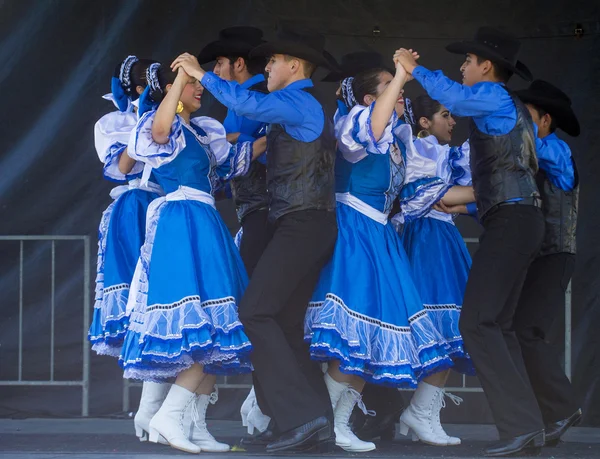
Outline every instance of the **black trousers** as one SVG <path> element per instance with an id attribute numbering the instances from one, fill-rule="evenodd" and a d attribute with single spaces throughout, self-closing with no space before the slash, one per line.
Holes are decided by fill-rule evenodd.
<path id="1" fill-rule="evenodd" d="M 278 431 L 285 432 L 320 416 L 332 417 L 331 406 L 320 365 L 310 359 L 308 345 L 304 341 L 304 320 L 308 304 L 322 269 L 332 256 L 337 236 L 336 212 L 307 210 L 286 214 L 278 220 L 273 235 L 255 268 L 239 308 L 239 315 L 253 346 L 251 358 L 254 368 L 255 389 L 260 409 L 272 418 Z"/>
<path id="2" fill-rule="evenodd" d="M 501 438 L 508 438 L 543 429 L 544 425 L 537 402 L 528 378 L 519 343 L 513 328 L 513 320 L 518 308 L 519 300 L 527 271 L 542 243 L 545 227 L 543 215 L 539 208 L 526 205 L 508 205 L 493 209 L 483 220 L 484 232 L 480 239 L 480 246 L 474 257 L 465 293 L 459 325 L 466 349 L 473 361 Z"/>
<path id="3" fill-rule="evenodd" d="M 517 334 L 526 368 L 545 424 L 551 423 L 570 417 L 578 408 L 571 384 L 563 370 L 555 344 L 549 341 L 550 332 L 554 325 L 564 313 L 566 289 L 573 273 L 575 262 L 575 255 L 566 253 L 560 253 L 539 257 L 531 264 L 524 285 L 515 319 L 514 328 Z"/>
<path id="4" fill-rule="evenodd" d="M 404 405 L 401 393 L 395 388 L 374 384 L 366 383 L 362 393 L 362 398 L 365 405 L 369 410 L 374 410 L 377 416 L 384 416 L 389 414 L 398 413 L 404 409 Z"/>
<path id="5" fill-rule="evenodd" d="M 240 246 L 240 254 L 246 269 L 249 278 L 252 277 L 253 272 L 272 235 L 274 228 L 268 222 L 268 209 L 264 209 L 254 211 L 245 216 L 241 223 L 243 231 Z"/>

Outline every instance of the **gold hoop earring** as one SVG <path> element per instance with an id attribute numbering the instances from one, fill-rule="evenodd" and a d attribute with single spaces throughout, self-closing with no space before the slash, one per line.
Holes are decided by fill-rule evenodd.
<path id="1" fill-rule="evenodd" d="M 184 106 L 182 102 L 183 101 L 178 101 L 177 110 L 176 108 L 176 113 L 179 114 L 184 110 Z"/>
<path id="2" fill-rule="evenodd" d="M 427 130 L 423 129 L 424 130 L 419 131 L 417 135 L 417 138 L 424 138 L 430 135 L 430 134 Z"/>

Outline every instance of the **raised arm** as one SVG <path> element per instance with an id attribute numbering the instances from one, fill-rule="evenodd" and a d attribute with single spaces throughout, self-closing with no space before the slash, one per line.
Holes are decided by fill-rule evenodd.
<path id="1" fill-rule="evenodd" d="M 463 85 L 448 78 L 440 71 L 431 71 L 419 65 L 408 50 L 403 49 L 396 53 L 397 58 L 408 72 L 423 86 L 431 98 L 445 106 L 454 114 L 460 116 L 484 116 L 494 113 L 508 105 L 512 104 L 512 99 L 499 83 L 484 82 L 469 86 Z"/>
<path id="2" fill-rule="evenodd" d="M 267 123 L 273 123 L 299 126 L 303 124 L 305 119 L 302 109 L 297 103 L 293 103 L 291 96 L 284 91 L 278 91 L 267 94 L 242 88 L 238 83 L 224 80 L 213 73 L 204 71 L 200 66 L 195 56 L 184 53 L 171 64 L 173 70 L 183 68 L 189 75 L 198 79 L 202 84 L 217 100 L 240 116 Z"/>
<path id="3" fill-rule="evenodd" d="M 410 77 L 398 59 L 394 59 L 396 71 L 394 77 L 380 96 L 376 99 L 371 116 L 371 124 L 374 140 L 379 141 L 385 129 L 388 124 L 394 110 L 402 89 Z M 413 56 L 416 60 L 420 56 L 415 52 Z"/>
<path id="4" fill-rule="evenodd" d="M 181 67 L 174 82 L 157 109 L 152 126 L 152 139 L 158 144 L 167 144 L 169 141 L 169 136 L 174 119 L 175 119 L 177 107 L 183 90 L 191 78 Z"/>

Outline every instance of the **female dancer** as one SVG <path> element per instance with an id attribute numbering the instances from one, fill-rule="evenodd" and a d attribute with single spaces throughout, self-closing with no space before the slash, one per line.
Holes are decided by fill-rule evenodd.
<path id="1" fill-rule="evenodd" d="M 228 451 L 229 446 L 216 441 L 206 428 L 205 415 L 209 403 L 216 403 L 218 396 L 214 389 L 215 375 L 251 371 L 248 356 L 251 347 L 238 319 L 237 304 L 247 283 L 244 266 L 227 228 L 215 208 L 213 193 L 223 180 L 246 173 L 251 160 L 266 151 L 265 139 L 230 146 L 223 126 L 215 120 L 205 117 L 191 118 L 191 114 L 200 108 L 203 87 L 180 68 L 175 79 L 170 70 L 153 63 L 147 73 L 150 96 L 159 107 L 143 114 L 131 136 L 128 153 L 133 158 L 144 163 L 146 170 L 150 168 L 167 195 L 154 201 L 148 212 L 146 237 L 135 273 L 134 308 L 120 359 L 126 377 L 154 381 L 176 377 L 161 407 L 149 423 L 149 439 L 155 442 L 161 437 L 175 448 L 192 453 Z"/>
<path id="2" fill-rule="evenodd" d="M 419 165 L 410 159 L 416 155 L 409 126 L 397 119 L 404 112 L 403 87 L 408 78 L 401 66 L 396 65 L 395 76 L 380 68 L 366 70 L 342 82 L 342 92 L 350 113 L 338 119 L 335 130 L 338 141 L 338 155 L 336 161 L 336 175 L 338 238 L 332 260 L 324 269 L 307 313 L 305 325 L 312 358 L 329 362 L 325 379 L 334 409 L 336 444 L 347 451 L 368 451 L 376 448 L 373 443 L 360 441 L 351 431 L 348 421 L 354 405 L 360 402 L 360 393 L 366 381 L 398 387 L 415 387 L 423 377 L 447 369 L 452 363 L 448 355 L 448 346 L 423 307 L 423 303 L 412 280 L 411 268 L 398 235 L 388 221 L 388 214 L 405 181 L 418 174 Z M 421 186 L 423 199 L 434 200 L 447 190 L 436 181 L 423 179 Z M 409 163 L 415 170 L 406 169 Z"/>
<path id="3" fill-rule="evenodd" d="M 119 110 L 104 115 L 95 125 L 95 143 L 97 152 L 104 165 L 104 177 L 113 181 L 129 181 L 128 185 L 115 187 L 110 194 L 114 200 L 103 213 L 99 229 L 96 292 L 93 318 L 88 335 L 94 350 L 99 354 L 118 357 L 129 322 L 126 309 L 130 284 L 144 239 L 146 212 L 150 202 L 163 193 L 157 184 L 150 182 L 141 187 L 140 180 L 143 165 L 130 158 L 126 153 L 129 136 L 137 121 L 135 103 L 146 86 L 145 71 L 153 61 L 141 60 L 134 56 L 129 56 L 118 65 L 112 81 L 112 93 L 103 97 L 113 102 Z"/>
<path id="4" fill-rule="evenodd" d="M 454 225 L 452 215 L 435 210 L 434 206 L 441 205 L 453 206 L 474 201 L 469 164 L 469 146 L 467 142 L 460 147 L 449 147 L 452 131 L 456 123 L 446 108 L 426 95 L 421 95 L 412 102 L 417 138 L 414 143 L 419 155 L 432 161 L 418 164 L 422 173 L 437 178 L 444 188 L 452 190 L 436 200 L 424 201 L 419 195 L 421 186 L 418 180 L 405 184 L 400 197 L 402 212 L 393 219 L 401 235 L 402 241 L 412 267 L 415 283 L 425 307 L 437 328 L 450 346 L 449 354 L 454 362 L 454 370 L 473 375 L 474 369 L 464 350 L 463 343 L 458 327 L 459 316 L 471 262 L 470 256 L 459 232 Z M 441 444 L 444 440 L 451 445 L 460 444 L 460 439 L 447 436 L 440 423 L 440 410 L 445 405 L 444 394 L 457 404 L 462 400 L 445 392 L 444 388 L 449 372 L 445 370 L 420 382 L 408 408 L 401 414 L 401 433 L 407 434 L 409 429 L 413 430 L 415 437 L 429 443 Z"/>
<path id="5" fill-rule="evenodd" d="M 114 200 L 102 215 L 99 234 L 95 304 L 92 323 L 88 335 L 93 348 L 98 354 L 118 357 L 129 323 L 129 313 L 126 309 L 133 274 L 145 236 L 146 215 L 149 204 L 163 193 L 159 185 L 150 180 L 142 186 L 140 182 L 143 164 L 132 159 L 126 152 L 130 134 L 137 122 L 138 116 L 139 97 L 147 86 L 146 71 L 153 61 L 130 56 L 118 64 L 111 82 L 112 93 L 103 97 L 112 101 L 118 109 L 102 117 L 95 125 L 95 143 L 98 154 L 104 165 L 104 175 L 109 181 L 129 181 L 128 185 L 118 186 L 110 192 Z M 134 421 L 141 442 L 147 439 L 142 433 L 142 426 L 147 426 L 151 418 L 158 410 L 169 388 L 170 384 L 146 382 L 143 386 L 140 402 Z"/>

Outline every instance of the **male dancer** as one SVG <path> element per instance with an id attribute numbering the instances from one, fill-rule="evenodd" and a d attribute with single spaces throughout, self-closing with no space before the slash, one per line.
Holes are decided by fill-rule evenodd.
<path id="1" fill-rule="evenodd" d="M 547 339 L 551 328 L 560 314 L 564 314 L 565 292 L 574 270 L 576 245 L 575 240 L 578 198 L 578 176 L 569 146 L 554 134 L 557 128 L 572 136 L 578 136 L 580 132 L 579 122 L 571 106 L 571 101 L 565 93 L 548 82 L 536 79 L 528 89 L 515 92 L 527 106 L 537 129 L 536 148 L 540 169 L 536 178 L 543 202 L 542 209 L 545 217 L 546 231 L 541 250 L 529 268 L 515 318 L 514 328 L 517 334 L 528 374 L 544 420 L 546 445 L 555 446 L 568 429 L 580 421 L 581 412 L 573 394 L 573 389 L 561 366 L 557 352 Z"/>
<path id="2" fill-rule="evenodd" d="M 474 363 L 500 434 L 500 441 L 485 450 L 485 456 L 504 456 L 538 451 L 544 443 L 544 426 L 539 408 L 527 376 L 518 340 L 512 328 L 513 321 L 528 268 L 540 248 L 544 235 L 544 217 L 541 210 L 541 201 L 535 178 L 538 168 L 535 152 L 535 134 L 528 109 L 504 86 L 513 73 L 531 81 L 531 73 L 517 58 L 521 43 L 512 36 L 492 28 L 485 27 L 478 30 L 474 40 L 451 44 L 446 48 L 451 52 L 466 55 L 466 61 L 461 67 L 463 85 L 446 78 L 440 71 L 432 72 L 417 64 L 409 51 L 401 50 L 398 57 L 404 66 L 433 98 L 457 115 L 471 117 L 471 165 L 479 218 L 484 228 L 479 248 L 475 255 L 466 289 L 460 321 L 460 329 L 466 348 Z"/>
<path id="3" fill-rule="evenodd" d="M 275 231 L 256 267 L 240 306 L 240 318 L 253 344 L 252 361 L 257 382 L 257 396 L 262 393 L 259 405 L 274 421 L 279 437 L 267 446 L 267 452 L 302 451 L 313 449 L 328 449 L 334 442 L 331 406 L 319 365 L 311 360 L 303 338 L 304 318 L 309 301 L 321 270 L 332 255 L 337 235 L 334 188 L 334 171 L 335 143 L 331 124 L 326 117 L 322 106 L 312 94 L 313 83 L 310 78 L 317 66 L 331 67 L 333 62 L 323 49 L 324 39 L 321 35 L 287 28 L 280 28 L 277 40 L 255 48 L 250 57 L 269 56 L 267 67 L 269 95 L 250 91 L 202 70 L 193 56 L 184 53 L 171 64 L 174 70 L 181 66 L 194 77 L 221 102 L 238 115 L 270 124 L 267 140 L 267 185 L 269 192 L 269 219 L 275 226 Z"/>
<path id="4" fill-rule="evenodd" d="M 219 40 L 207 44 L 198 55 L 198 61 L 202 65 L 215 60 L 214 73 L 224 80 L 237 82 L 241 88 L 266 93 L 267 87 L 263 73 L 265 59 L 261 57 L 250 59 L 249 54 L 252 49 L 263 43 L 261 30 L 253 27 L 238 26 L 224 29 L 219 32 Z M 242 228 L 242 236 L 240 246 L 240 253 L 249 277 L 250 277 L 268 241 L 267 221 L 268 209 L 268 198 L 266 186 L 266 158 L 264 154 L 258 160 L 253 162 L 247 175 L 232 180 L 231 185 L 239 222 Z M 228 140 L 233 143 L 253 140 L 266 134 L 266 127 L 264 123 L 236 115 L 232 110 L 228 110 L 223 124 L 227 133 Z"/>

